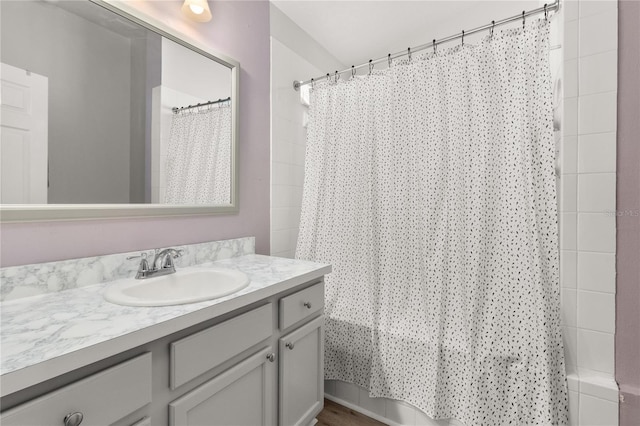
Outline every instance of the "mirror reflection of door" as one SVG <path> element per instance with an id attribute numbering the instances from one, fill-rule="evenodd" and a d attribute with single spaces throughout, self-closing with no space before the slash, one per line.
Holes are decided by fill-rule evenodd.
<path id="1" fill-rule="evenodd" d="M 0 202 L 4 204 L 47 204 L 48 136 L 48 78 L 40 75 L 2 63 L 0 75 L 1 85 L 0 140 L 0 169 L 1 177 Z"/>

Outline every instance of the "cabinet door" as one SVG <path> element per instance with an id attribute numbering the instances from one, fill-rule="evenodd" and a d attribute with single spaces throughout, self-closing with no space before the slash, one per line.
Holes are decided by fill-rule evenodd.
<path id="1" fill-rule="evenodd" d="M 275 398 L 273 389 L 275 372 L 274 356 L 271 347 L 268 347 L 193 390 L 185 395 L 169 404 L 170 425 L 181 426 L 195 425 L 248 426 L 271 425 L 273 421 Z"/>
<path id="2" fill-rule="evenodd" d="M 324 316 L 320 317 L 306 324 L 280 339 L 279 344 L 280 363 L 279 412 L 279 426 L 308 425 L 322 409 L 324 397 Z"/>

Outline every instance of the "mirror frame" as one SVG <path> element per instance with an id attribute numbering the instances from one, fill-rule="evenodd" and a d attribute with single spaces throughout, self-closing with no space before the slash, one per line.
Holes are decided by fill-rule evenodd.
<path id="1" fill-rule="evenodd" d="M 155 19 L 127 5 L 124 1 L 114 0 L 85 0 L 107 9 L 148 29 L 229 68 L 231 72 L 232 119 L 231 174 L 231 199 L 229 205 L 173 205 L 151 204 L 15 204 L 0 204 L 0 222 L 56 221 L 60 220 L 103 219 L 180 216 L 236 214 L 239 210 L 238 201 L 238 182 L 239 86 L 240 64 L 235 60 L 223 54 L 218 53 Z"/>

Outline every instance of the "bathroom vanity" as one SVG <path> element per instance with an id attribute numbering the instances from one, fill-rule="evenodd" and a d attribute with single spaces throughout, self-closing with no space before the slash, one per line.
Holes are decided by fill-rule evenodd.
<path id="1" fill-rule="evenodd" d="M 2 411 L 0 420 L 3 425 L 204 425 L 310 425 L 323 406 L 323 307 L 324 295 L 323 276 L 330 271 L 330 266 L 309 262 L 255 255 L 247 255 L 199 265 L 233 269 L 245 272 L 251 280 L 249 286 L 237 293 L 219 299 L 184 305 L 160 307 L 133 307 L 116 305 L 105 301 L 102 296 L 109 283 L 101 284 L 2 303 L 2 342 L 3 346 L 2 367 Z"/>

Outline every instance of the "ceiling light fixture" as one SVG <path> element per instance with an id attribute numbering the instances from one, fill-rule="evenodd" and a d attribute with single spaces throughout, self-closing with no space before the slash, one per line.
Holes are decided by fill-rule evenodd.
<path id="1" fill-rule="evenodd" d="M 185 0 L 185 1 L 182 7 L 182 13 L 191 19 L 198 22 L 206 22 L 210 21 L 212 17 L 210 9 L 207 0 Z"/>

